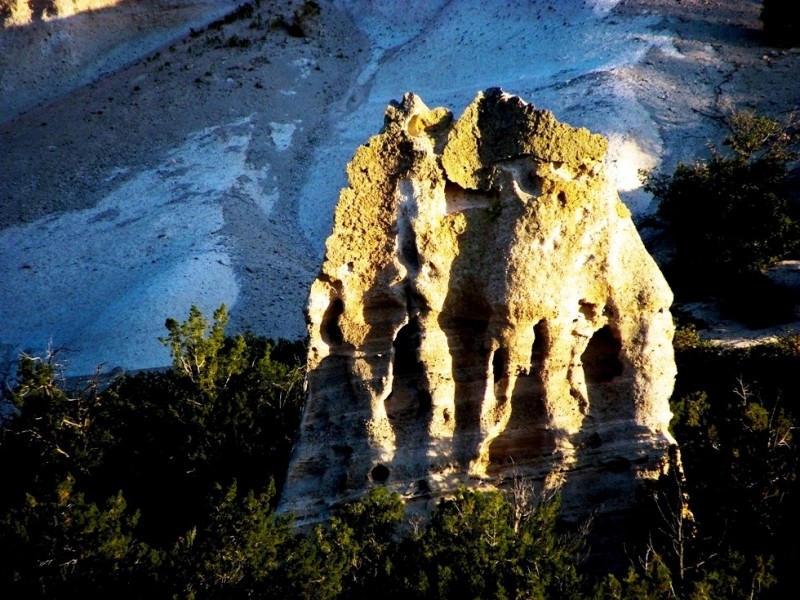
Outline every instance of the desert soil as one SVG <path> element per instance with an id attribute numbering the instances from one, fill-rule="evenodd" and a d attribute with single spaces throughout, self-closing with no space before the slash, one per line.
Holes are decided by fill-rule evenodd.
<path id="1" fill-rule="evenodd" d="M 339 189 L 346 184 L 345 166 L 356 146 L 380 129 L 385 104 L 413 90 L 430 105 L 444 105 L 458 113 L 482 89 L 499 86 L 553 112 L 564 121 L 605 133 L 611 141 L 608 165 L 622 196 L 638 219 L 652 213 L 651 199 L 640 188 L 637 171 L 694 159 L 724 137 L 724 116 L 734 109 L 751 108 L 780 119 L 800 104 L 800 52 L 765 47 L 758 18 L 760 2 L 749 0 L 610 0 L 515 3 L 485 1 L 378 3 L 354 0 L 320 1 L 321 13 L 304 20 L 304 37 L 295 37 L 279 24 L 301 3 L 262 3 L 253 15 L 216 27 L 204 27 L 237 3 L 183 2 L 180 15 L 172 2 L 151 0 L 147 20 L 114 7 L 73 17 L 0 30 L 0 50 L 28 39 L 27 53 L 4 52 L 0 62 L 0 356 L 9 366 L 21 350 L 38 354 L 57 347 L 67 373 L 86 374 L 98 367 L 132 369 L 166 365 L 170 358 L 158 341 L 165 317 L 183 318 L 193 303 L 209 314 L 223 301 L 231 308 L 231 328 L 274 337 L 301 338 L 305 333 L 303 310 L 309 285 L 319 266 Z M 119 22 L 138 26 L 121 43 Z"/>

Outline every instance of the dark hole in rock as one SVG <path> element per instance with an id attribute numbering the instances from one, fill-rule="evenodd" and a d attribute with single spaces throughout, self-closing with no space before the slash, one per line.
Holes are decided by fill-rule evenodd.
<path id="1" fill-rule="evenodd" d="M 602 439 L 598 433 L 594 432 L 595 433 L 591 434 L 587 441 L 587 447 L 594 449 L 599 448 L 602 444 Z"/>
<path id="2" fill-rule="evenodd" d="M 372 480 L 379 483 L 382 483 L 388 480 L 390 473 L 389 468 L 382 464 L 378 464 L 371 470 L 370 475 Z"/>
<path id="3" fill-rule="evenodd" d="M 343 313 L 344 309 L 343 301 L 339 298 L 335 298 L 328 308 L 323 316 L 321 327 L 321 334 L 324 341 L 330 345 L 340 345 L 343 341 L 343 335 L 339 325 L 339 319 Z"/>
<path id="4" fill-rule="evenodd" d="M 418 409 L 417 413 L 419 417 L 420 416 L 428 413 L 432 408 L 432 398 L 429 391 L 425 389 L 418 389 Z"/>
<path id="5" fill-rule="evenodd" d="M 597 306 L 592 303 L 584 301 L 580 301 L 579 306 L 579 310 L 584 316 L 588 321 L 594 319 L 597 313 Z"/>
<path id="6" fill-rule="evenodd" d="M 506 361 L 506 352 L 501 348 L 496 350 L 493 356 L 492 362 L 493 378 L 496 383 L 505 377 Z"/>
<path id="7" fill-rule="evenodd" d="M 582 356 L 585 379 L 587 383 L 598 383 L 607 382 L 622 374 L 623 370 L 623 365 L 619 357 L 621 349 L 621 342 L 614 333 L 610 326 L 606 325 L 595 332 Z"/>
<path id="8" fill-rule="evenodd" d="M 408 219 L 401 219 L 398 223 L 399 230 L 398 232 L 400 252 L 402 258 L 405 264 L 411 271 L 415 272 L 419 270 L 420 264 L 419 255 L 416 243 L 416 236 L 412 226 Z"/>
<path id="9" fill-rule="evenodd" d="M 393 373 L 394 377 L 391 392 L 385 402 L 387 415 L 390 419 L 405 418 L 415 416 L 421 416 L 428 413 L 432 406 L 432 399 L 429 391 L 421 385 L 425 375 L 424 367 L 419 358 L 419 350 L 421 339 L 419 319 L 415 317 L 399 330 L 393 343 L 394 356 L 393 361 Z"/>
<path id="10" fill-rule="evenodd" d="M 397 377 L 410 376 L 417 376 L 423 374 L 423 367 L 418 358 L 418 351 L 420 344 L 420 338 L 419 321 L 416 317 L 399 330 L 393 343 L 394 351 L 394 375 Z"/>
<path id="11" fill-rule="evenodd" d="M 547 346 L 548 336 L 548 331 L 546 321 L 540 320 L 534 327 L 534 340 L 531 351 L 531 371 L 541 368 L 542 363 L 544 359 Z"/>
<path id="12" fill-rule="evenodd" d="M 621 457 L 616 457 L 602 465 L 604 470 L 613 473 L 622 473 L 627 471 L 631 469 L 632 463 L 628 459 Z"/>

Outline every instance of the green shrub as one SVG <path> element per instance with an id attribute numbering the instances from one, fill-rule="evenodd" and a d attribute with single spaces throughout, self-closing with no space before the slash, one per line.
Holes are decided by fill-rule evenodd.
<path id="1" fill-rule="evenodd" d="M 0 490 L 0 587 L 9 597 L 142 596 L 167 597 L 169 588 L 191 597 L 218 597 L 222 587 L 234 598 L 241 588 L 260 588 L 267 574 L 286 567 L 274 557 L 298 542 L 290 535 L 287 522 L 272 515 L 276 487 L 282 482 L 299 421 L 303 398 L 303 375 L 297 360 L 303 349 L 285 341 L 276 345 L 256 336 L 224 336 L 227 311 L 222 305 L 211 323 L 193 306 L 187 321 L 166 320 L 168 335 L 162 341 L 172 350 L 173 368 L 162 372 L 145 372 L 119 378 L 104 390 L 95 381 L 84 389 L 66 390 L 56 383 L 56 367 L 52 361 L 22 357 L 16 383 L 8 396 L 16 411 L 0 425 L 0 464 L 4 464 L 4 480 Z"/>
<path id="2" fill-rule="evenodd" d="M 234 34 L 229 37 L 225 42 L 225 46 L 231 48 L 247 48 L 251 46 L 251 39 L 244 37 L 240 37 Z"/>
<path id="3" fill-rule="evenodd" d="M 312 20 L 319 16 L 321 12 L 320 5 L 313 0 L 305 0 L 302 5 L 295 9 L 291 19 L 287 19 L 281 15 L 271 18 L 270 25 L 270 29 L 284 29 L 290 36 L 297 37 L 306 37 L 308 31 L 308 27 Z"/>
<path id="4" fill-rule="evenodd" d="M 534 494 L 531 482 L 516 482 L 509 494 L 461 489 L 438 504 L 427 521 L 408 522 L 401 497 L 378 486 L 357 502 L 335 508 L 329 520 L 303 535 L 292 529 L 291 515 L 278 516 L 272 511 L 298 423 L 302 398 L 302 345 L 245 336 L 224 336 L 227 312 L 221 307 L 210 322 L 193 306 L 186 321 L 168 320 L 165 342 L 175 361 L 171 370 L 121 377 L 105 389 L 95 385 L 67 392 L 57 382 L 54 362 L 23 357 L 10 397 L 17 412 L 0 424 L 0 461 L 5 471 L 0 493 L 0 590 L 8 598 L 311 598 L 535 598 L 539 599 L 788 598 L 798 588 L 798 493 L 797 398 L 800 393 L 800 336 L 788 336 L 772 343 L 745 349 L 723 349 L 701 341 L 689 326 L 676 339 L 678 370 L 673 406 L 673 430 L 681 446 L 686 479 L 675 478 L 675 466 L 648 490 L 656 500 L 635 532 L 643 538 L 626 547 L 631 564 L 616 565 L 612 574 L 585 560 L 589 541 L 585 531 L 559 523 L 559 498 Z M 697 535 L 684 519 L 684 491 L 695 518 Z"/>
<path id="5" fill-rule="evenodd" d="M 730 117 L 731 136 L 725 141 L 732 151 L 726 154 L 715 151 L 709 160 L 688 165 L 680 163 L 671 175 L 649 173 L 644 186 L 659 201 L 657 217 L 674 240 L 674 255 L 664 271 L 680 298 L 718 296 L 724 299 L 733 315 L 765 313 L 774 318 L 791 316 L 791 301 L 767 282 L 762 271 L 797 252 L 800 235 L 797 211 L 788 201 L 787 162 L 794 158 L 791 148 L 794 139 L 785 127 L 772 120 L 747 112 L 738 112 Z"/>
<path id="6" fill-rule="evenodd" d="M 402 583 L 395 586 L 406 589 L 404 597 L 440 599 L 455 598 L 551 598 L 565 599 L 581 597 L 582 580 L 579 568 L 583 560 L 586 540 L 582 531 L 561 531 L 558 525 L 560 497 L 532 494 L 510 497 L 498 491 L 478 492 L 461 488 L 452 499 L 441 500 L 424 529 L 404 542 L 397 570 Z"/>
<path id="7" fill-rule="evenodd" d="M 694 586 L 697 597 L 747 598 L 751 593 L 772 588 L 771 597 L 783 597 L 797 585 L 798 577 L 795 566 L 800 554 L 797 532 L 800 524 L 795 507 L 798 500 L 798 471 L 800 452 L 796 439 L 800 410 L 795 400 L 800 392 L 800 387 L 795 374 L 800 366 L 800 342 L 797 335 L 789 335 L 772 342 L 745 348 L 732 348 L 705 343 L 676 345 L 677 379 L 671 405 L 674 415 L 671 427 L 680 447 L 686 478 L 683 491 L 687 493 L 698 531 L 694 539 L 686 540 L 687 590 Z M 665 539 L 658 549 L 666 559 L 670 545 Z"/>

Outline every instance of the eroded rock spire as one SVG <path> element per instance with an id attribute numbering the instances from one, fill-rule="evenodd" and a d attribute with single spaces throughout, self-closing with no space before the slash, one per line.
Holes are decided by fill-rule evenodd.
<path id="1" fill-rule="evenodd" d="M 547 486 L 562 485 L 566 510 L 615 510 L 630 506 L 638 479 L 658 476 L 673 440 L 667 430 L 675 369 L 672 345 L 671 291 L 641 241 L 629 213 L 604 175 L 605 138 L 558 122 L 554 116 L 496 88 L 479 94 L 456 122 L 444 108 L 430 109 L 413 93 L 387 108 L 383 131 L 358 149 L 348 168 L 350 186 L 341 193 L 320 274 L 312 287 L 307 308 L 310 338 L 307 405 L 280 507 L 294 512 L 301 523 L 323 518 L 332 504 L 356 498 L 372 485 L 384 485 L 419 503 L 430 502 L 462 485 L 501 485 L 514 476 L 527 476 Z"/>

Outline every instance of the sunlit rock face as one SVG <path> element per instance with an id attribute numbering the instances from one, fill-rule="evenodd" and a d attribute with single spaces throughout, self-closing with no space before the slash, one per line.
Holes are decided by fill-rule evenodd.
<path id="1" fill-rule="evenodd" d="M 307 405 L 280 508 L 295 512 L 300 523 L 320 520 L 334 504 L 359 497 L 372 486 L 385 485 L 422 509 L 459 486 L 503 486 L 515 477 L 527 477 L 545 487 L 562 486 L 566 513 L 621 510 L 630 506 L 638 481 L 659 475 L 673 440 L 667 430 L 675 369 L 672 346 L 671 291 L 642 243 L 628 212 L 604 174 L 605 138 L 558 122 L 555 117 L 495 88 L 479 94 L 457 121 L 443 107 L 431 110 L 413 93 L 387 108 L 383 131 L 358 149 L 348 168 L 350 186 L 341 192 L 321 271 L 312 287 L 307 309 L 310 337 Z"/>

